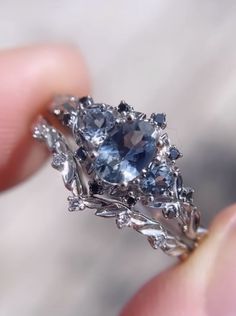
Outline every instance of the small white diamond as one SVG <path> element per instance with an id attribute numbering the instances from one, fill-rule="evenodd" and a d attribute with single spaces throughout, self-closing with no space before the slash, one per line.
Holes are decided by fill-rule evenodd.
<path id="1" fill-rule="evenodd" d="M 33 137 L 39 140 L 45 140 L 47 137 L 48 133 L 47 124 L 46 126 L 46 121 L 44 119 L 40 118 L 36 124 L 34 125 L 33 132 Z"/>
<path id="2" fill-rule="evenodd" d="M 61 153 L 57 154 L 53 154 L 52 161 L 52 167 L 59 170 L 63 165 L 64 163 L 67 159 L 66 155 L 64 153 Z"/>
<path id="3" fill-rule="evenodd" d="M 155 240 L 152 241 L 152 245 L 154 249 L 155 247 L 155 249 L 163 247 L 165 243 L 166 239 L 165 235 L 161 235 L 157 237 L 156 236 Z"/>
<path id="4" fill-rule="evenodd" d="M 129 227 L 130 227 L 132 223 L 131 221 L 131 217 L 130 213 L 126 212 L 123 212 L 119 213 L 117 217 L 116 222 L 118 228 Z"/>
<path id="5" fill-rule="evenodd" d="M 85 209 L 85 205 L 83 200 L 81 198 L 74 196 L 69 196 L 68 199 L 69 205 L 68 210 L 72 212 L 73 211 L 80 211 Z"/>

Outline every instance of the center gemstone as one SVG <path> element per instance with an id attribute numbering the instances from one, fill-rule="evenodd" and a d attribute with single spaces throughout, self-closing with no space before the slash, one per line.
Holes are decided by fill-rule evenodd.
<path id="1" fill-rule="evenodd" d="M 95 169 L 98 176 L 102 179 L 110 183 L 116 184 L 125 183 L 131 181 L 140 175 L 141 171 L 152 161 L 156 150 L 156 135 L 155 128 L 148 122 L 140 120 L 136 120 L 132 122 L 127 122 L 117 127 L 110 131 L 109 136 L 98 149 L 98 155 L 95 162 Z"/>

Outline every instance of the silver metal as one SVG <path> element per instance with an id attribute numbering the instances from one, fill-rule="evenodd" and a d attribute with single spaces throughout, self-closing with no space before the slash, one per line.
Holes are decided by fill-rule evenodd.
<path id="1" fill-rule="evenodd" d="M 200 213 L 194 205 L 192 198 L 193 189 L 183 186 L 180 172 L 174 159 L 170 159 L 170 150 L 173 146 L 167 134 L 161 131 L 166 127 L 166 121 L 161 125 L 154 121 L 155 113 L 148 120 L 144 113 L 137 112 L 131 107 L 127 105 L 127 109 L 121 111 L 117 108 L 103 104 L 97 104 L 89 97 L 79 99 L 74 96 L 56 97 L 51 107 L 51 112 L 66 127 L 73 139 L 70 145 L 70 137 L 66 137 L 58 130 L 41 117 L 35 125 L 33 131 L 33 138 L 46 143 L 52 155 L 52 167 L 60 172 L 65 186 L 72 194 L 68 198 L 68 211 L 79 211 L 90 209 L 95 210 L 95 215 L 106 218 L 114 218 L 118 228 L 130 227 L 146 237 L 151 245 L 155 249 L 159 248 L 169 255 L 178 256 L 184 256 L 190 253 L 198 244 L 201 238 L 206 234 L 206 230 L 200 226 Z M 102 111 L 109 110 L 115 118 L 115 125 L 137 119 L 146 121 L 155 126 L 157 151 L 151 163 L 168 163 L 175 178 L 175 185 L 161 194 L 143 193 L 140 188 L 140 178 L 145 177 L 150 164 L 133 180 L 127 183 L 112 184 L 100 179 L 95 171 L 94 162 L 97 156 L 97 150 L 107 136 L 91 141 L 85 140 L 81 132 L 88 109 L 100 107 Z M 78 148 L 83 150 L 84 157 L 77 157 L 76 152 Z M 125 108 L 126 104 L 123 100 L 121 107 Z M 181 152 L 177 158 L 183 157 Z M 92 190 L 95 184 L 97 190 Z"/>

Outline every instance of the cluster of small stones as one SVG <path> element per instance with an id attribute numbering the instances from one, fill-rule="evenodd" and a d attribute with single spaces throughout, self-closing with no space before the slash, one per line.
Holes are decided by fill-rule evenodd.
<path id="1" fill-rule="evenodd" d="M 171 144 L 167 134 L 163 131 L 166 126 L 166 116 L 162 113 L 154 113 L 147 119 L 145 114 L 137 112 L 123 100 L 117 107 L 94 103 L 91 97 L 78 98 L 74 97 L 64 97 L 56 100 L 53 106 L 53 112 L 64 125 L 70 129 L 75 142 L 68 145 L 68 141 L 61 132 L 42 119 L 34 128 L 34 138 L 45 142 L 52 154 L 52 166 L 60 172 L 65 186 L 71 193 L 68 199 L 69 211 L 81 211 L 85 209 L 96 210 L 95 215 L 108 218 L 112 217 L 116 219 L 116 223 L 119 228 L 130 227 L 147 237 L 151 245 L 155 248 L 159 247 L 168 254 L 179 255 L 194 248 L 197 240 L 205 233 L 199 225 L 200 215 L 193 203 L 193 190 L 183 186 L 183 180 L 175 162 L 182 156 L 179 150 Z"/>
<path id="2" fill-rule="evenodd" d="M 160 196 L 170 196 L 173 191 L 181 193 L 183 200 L 191 201 L 193 190 L 183 189 L 181 177 L 175 166 L 175 161 L 182 156 L 179 150 L 174 146 L 169 144 L 169 140 L 166 134 L 162 133 L 166 126 L 166 117 L 164 113 L 153 113 L 148 120 L 144 114 L 134 111 L 132 107 L 123 101 L 116 107 L 112 107 L 108 105 L 95 103 L 91 97 L 84 97 L 79 99 L 67 97 L 68 99 L 55 102 L 56 106 L 54 112 L 66 126 L 72 129 L 78 147 L 74 154 L 75 158 L 83 165 L 87 167 L 87 171 L 94 173 L 94 181 L 90 182 L 89 187 L 91 195 L 104 194 L 104 187 L 108 186 L 113 187 L 118 187 L 121 191 L 125 189 L 131 193 L 125 197 L 126 203 L 130 206 L 134 205 L 141 196 Z M 169 208 L 166 212 L 166 216 L 171 218 L 176 212 L 173 208 Z M 136 185 L 136 190 L 132 190 Z"/>

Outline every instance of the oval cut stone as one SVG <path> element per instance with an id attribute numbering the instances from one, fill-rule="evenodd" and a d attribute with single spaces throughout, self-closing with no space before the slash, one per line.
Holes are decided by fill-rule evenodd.
<path id="1" fill-rule="evenodd" d="M 125 183 L 131 181 L 140 175 L 141 171 L 152 161 L 156 150 L 156 133 L 154 127 L 148 122 L 140 120 L 136 120 L 132 122 L 127 122 L 113 129 L 108 137 L 98 149 L 98 155 L 95 162 L 95 166 L 96 172 L 100 178 L 110 183 L 116 184 Z"/>

